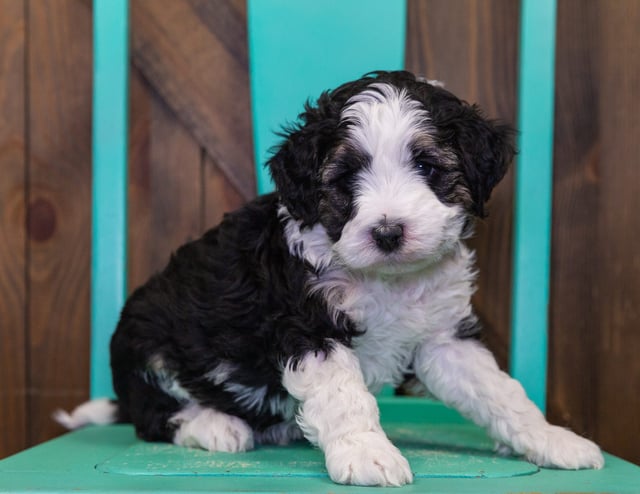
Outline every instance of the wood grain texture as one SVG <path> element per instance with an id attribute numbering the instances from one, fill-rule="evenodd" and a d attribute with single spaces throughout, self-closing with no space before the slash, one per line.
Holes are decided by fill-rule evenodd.
<path id="1" fill-rule="evenodd" d="M 84 3 L 75 0 L 28 0 L 29 31 L 28 38 L 29 107 L 28 120 L 30 139 L 29 179 L 30 183 L 28 229 L 30 254 L 28 272 L 30 287 L 28 310 L 30 359 L 28 369 L 30 381 L 29 399 L 30 443 L 37 443 L 63 431 L 50 418 L 50 413 L 58 407 L 71 408 L 87 398 L 89 375 L 89 293 L 91 209 L 91 13 Z"/>
<path id="2" fill-rule="evenodd" d="M 188 240 L 198 238 L 202 229 L 201 151 L 197 142 L 183 127 L 180 121 L 135 68 L 131 73 L 130 101 L 129 200 L 128 279 L 129 287 L 133 289 L 146 281 L 150 275 L 165 267 L 172 252 Z"/>
<path id="3" fill-rule="evenodd" d="M 204 199 L 203 210 L 203 229 L 207 230 L 215 226 L 221 221 L 224 214 L 240 207 L 246 202 L 241 194 L 227 178 L 226 176 L 216 164 L 210 156 L 204 156 L 203 169 L 203 195 Z"/>
<path id="4" fill-rule="evenodd" d="M 559 2 L 558 21 L 553 236 L 549 398 L 549 415 L 555 421 L 592 437 L 610 452 L 640 464 L 640 419 L 640 359 L 640 252 L 637 245 L 640 240 L 640 168 L 636 162 L 640 153 L 640 57 L 637 50 L 640 4 L 634 0 L 581 2 L 577 0 Z"/>
<path id="5" fill-rule="evenodd" d="M 135 64 L 199 143 L 215 161 L 228 178 L 247 200 L 255 196 L 255 180 L 253 168 L 246 27 L 246 9 L 244 1 L 214 1 L 135 0 L 131 6 L 132 24 L 132 56 Z"/>
<path id="6" fill-rule="evenodd" d="M 26 252 L 25 228 L 26 172 L 25 116 L 25 70 L 24 61 L 26 45 L 25 3 L 18 0 L 0 0 L 0 92 L 0 418 L 0 459 L 27 447 L 27 418 L 26 327 L 25 308 L 27 293 L 25 274 Z"/>
<path id="7" fill-rule="evenodd" d="M 146 281 L 150 275 L 165 267 L 172 252 L 186 242 L 198 238 L 205 230 L 214 226 L 221 220 L 224 213 L 239 207 L 246 201 L 220 169 L 182 125 L 181 121 L 167 106 L 138 70 L 134 68 L 131 79 L 130 113 L 129 234 L 129 269 L 128 278 L 129 288 L 133 289 Z"/>
<path id="8" fill-rule="evenodd" d="M 517 97 L 517 60 L 519 5 L 511 0 L 457 0 L 451 3 L 434 0 L 409 0 L 406 68 L 429 78 L 443 81 L 446 88 L 462 99 L 479 104 L 488 116 L 515 124 Z M 489 206 L 490 218 L 477 223 L 475 239 L 469 244 L 477 251 L 479 273 L 477 294 L 474 299 L 476 310 L 485 326 L 484 337 L 503 368 L 507 366 L 509 341 L 510 315 L 513 189 L 513 179 L 511 171 L 494 191 Z"/>

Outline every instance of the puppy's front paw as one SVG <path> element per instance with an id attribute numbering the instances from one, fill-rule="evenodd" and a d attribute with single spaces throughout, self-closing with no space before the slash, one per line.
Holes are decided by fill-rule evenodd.
<path id="1" fill-rule="evenodd" d="M 525 453 L 526 459 L 540 466 L 565 469 L 601 469 L 604 465 L 604 458 L 599 447 L 594 443 L 566 429 L 556 426 L 549 426 L 545 431 L 535 437 L 533 447 L 528 449 Z"/>
<path id="2" fill-rule="evenodd" d="M 412 482 L 413 476 L 408 462 L 399 451 L 386 437 L 383 433 L 375 432 L 365 432 L 342 437 L 332 442 L 325 448 L 326 464 L 331 479 L 336 483 L 366 486 L 400 486 Z"/>

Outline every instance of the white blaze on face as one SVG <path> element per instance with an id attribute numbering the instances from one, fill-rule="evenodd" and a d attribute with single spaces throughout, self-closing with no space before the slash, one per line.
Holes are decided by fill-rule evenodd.
<path id="1" fill-rule="evenodd" d="M 373 84 L 371 88 L 352 98 L 343 112 L 342 119 L 348 123 L 348 138 L 352 145 L 371 158 L 370 165 L 358 173 L 354 191 L 354 217 L 345 224 L 340 240 L 334 245 L 334 250 L 346 265 L 355 269 L 373 269 L 391 272 L 402 272 L 435 262 L 452 249 L 460 237 L 464 222 L 462 207 L 445 205 L 438 198 L 425 179 L 416 171 L 412 149 L 417 145 L 421 147 L 435 147 L 433 136 L 435 132 L 430 123 L 428 112 L 416 101 L 409 98 L 406 93 L 386 84 Z M 402 225 L 402 237 L 399 247 L 390 252 L 381 250 L 372 237 L 372 231 L 383 223 Z"/>

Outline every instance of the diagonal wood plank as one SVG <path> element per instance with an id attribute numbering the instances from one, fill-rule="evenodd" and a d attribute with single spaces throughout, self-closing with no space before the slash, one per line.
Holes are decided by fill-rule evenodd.
<path id="1" fill-rule="evenodd" d="M 24 1 L 0 0 L 0 92 L 0 418 L 0 459 L 27 447 L 26 358 L 26 324 L 24 307 L 26 300 L 25 266 L 26 258 L 25 222 L 26 218 L 25 206 L 26 192 L 25 172 L 26 165 L 24 112 L 25 108 L 25 28 Z"/>
<path id="2" fill-rule="evenodd" d="M 201 149 L 198 144 L 150 86 L 142 78 L 138 70 L 131 71 L 130 86 L 130 129 L 128 211 L 129 226 L 128 247 L 128 285 L 132 289 L 143 283 L 155 272 L 165 267 L 172 252 L 188 240 L 200 236 L 202 195 L 201 178 Z"/>
<path id="3" fill-rule="evenodd" d="M 246 200 L 255 196 L 255 179 L 253 170 L 246 32 L 246 9 L 244 1 L 218 2 L 159 0 L 136 0 L 131 3 L 132 26 L 132 55 L 134 64 L 213 159 Z"/>

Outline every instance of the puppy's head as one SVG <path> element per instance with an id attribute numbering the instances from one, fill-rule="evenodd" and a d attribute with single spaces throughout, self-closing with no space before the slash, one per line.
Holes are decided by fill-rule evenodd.
<path id="1" fill-rule="evenodd" d="M 408 72 L 378 72 L 322 94 L 315 105 L 307 104 L 298 125 L 287 131 L 283 142 L 268 164 L 283 204 L 302 228 L 322 225 L 340 262 L 350 268 L 395 272 L 411 271 L 441 258 L 455 246 L 475 217 L 485 216 L 484 206 L 494 187 L 504 175 L 514 154 L 512 129 L 485 118 L 479 108 L 461 101 L 443 88 L 418 79 Z"/>

